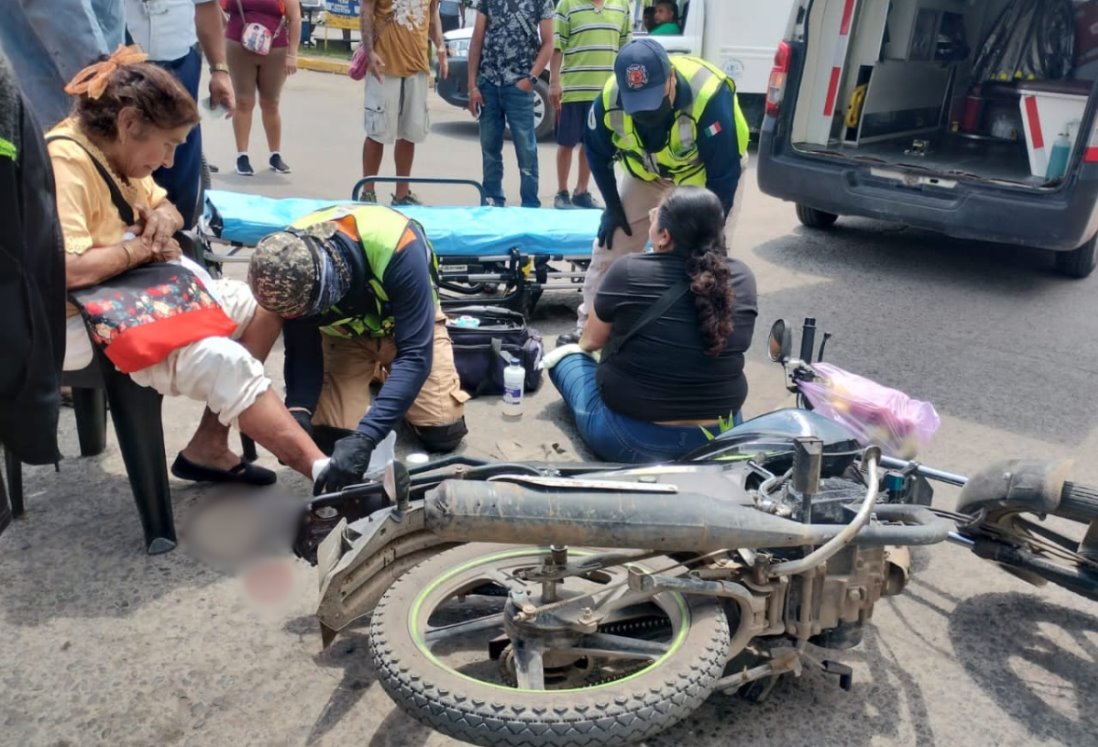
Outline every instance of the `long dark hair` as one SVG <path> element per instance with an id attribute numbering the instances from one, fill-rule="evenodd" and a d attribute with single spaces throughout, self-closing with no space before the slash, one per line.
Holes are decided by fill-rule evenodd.
<path id="1" fill-rule="evenodd" d="M 686 272 L 690 279 L 690 289 L 694 297 L 701 334 L 706 345 L 706 354 L 714 358 L 722 352 L 733 329 L 733 312 L 734 296 L 731 283 L 731 272 L 726 259 L 727 253 L 724 236 L 725 214 L 720 200 L 708 189 L 697 187 L 677 187 L 666 196 L 658 210 L 657 227 L 669 233 L 674 245 L 674 253 L 686 257 Z"/>

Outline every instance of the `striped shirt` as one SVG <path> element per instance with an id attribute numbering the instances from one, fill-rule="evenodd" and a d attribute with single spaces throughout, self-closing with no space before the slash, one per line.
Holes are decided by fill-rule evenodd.
<path id="1" fill-rule="evenodd" d="M 600 9 L 590 0 L 558 0 L 555 19 L 555 49 L 562 52 L 561 84 L 563 91 L 562 102 L 589 102 L 597 98 L 606 82 L 613 73 L 613 65 L 619 49 L 630 40 L 631 20 L 629 0 L 605 0 Z"/>

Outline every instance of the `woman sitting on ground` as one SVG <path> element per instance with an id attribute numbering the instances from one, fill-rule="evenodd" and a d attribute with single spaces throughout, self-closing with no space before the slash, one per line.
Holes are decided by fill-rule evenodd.
<path id="1" fill-rule="evenodd" d="M 704 444 L 718 429 L 718 419 L 738 414 L 749 390 L 744 373 L 744 354 L 751 342 L 757 312 L 755 278 L 744 262 L 728 258 L 724 240 L 724 214 L 719 198 L 704 188 L 682 187 L 672 190 L 652 213 L 650 235 L 654 253 L 626 255 L 612 266 L 599 288 L 594 309 L 579 343 L 554 350 L 546 359 L 550 377 L 573 413 L 580 436 L 602 460 L 637 463 L 675 459 Z M 669 304 L 653 318 L 665 298 Z M 595 352 L 601 350 L 601 362 L 596 363 Z"/>
<path id="2" fill-rule="evenodd" d="M 175 150 L 199 120 L 195 102 L 171 74 L 145 60 L 136 47 L 121 48 L 110 58 L 83 70 L 66 89 L 76 98 L 72 115 L 47 134 L 48 147 L 55 175 L 58 210 L 64 239 L 66 283 L 69 290 L 97 285 L 144 263 L 179 261 L 182 249 L 172 235 L 183 226 L 183 218 L 150 176 L 159 166 L 171 167 Z M 259 362 L 267 356 L 281 329 L 281 318 L 258 307 L 245 283 L 233 280 L 207 280 L 206 286 L 237 327 L 231 337 L 209 337 L 175 349 L 163 361 L 130 373 L 132 380 L 166 395 L 183 395 L 208 404 L 199 428 L 172 465 L 172 473 L 180 479 L 267 484 L 275 481 L 274 472 L 244 462 L 228 448 L 228 427 L 233 424 L 299 472 L 313 478 L 327 460 L 280 402 Z M 76 308 L 70 305 L 64 370 L 78 370 L 92 363 L 93 351 L 86 327 Z M 107 174 L 133 210 L 137 225 L 127 227 L 112 196 Z M 105 175 L 97 169 L 96 162 L 107 170 Z"/>

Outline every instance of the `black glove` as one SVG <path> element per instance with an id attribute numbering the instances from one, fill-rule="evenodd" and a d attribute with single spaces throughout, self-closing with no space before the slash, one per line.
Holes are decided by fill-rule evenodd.
<path id="1" fill-rule="evenodd" d="M 614 233 L 617 228 L 621 228 L 627 236 L 632 236 L 632 231 L 623 207 L 620 203 L 611 204 L 608 202 L 602 214 L 597 236 L 599 246 L 612 250 L 612 242 Z"/>
<path id="2" fill-rule="evenodd" d="M 300 408 L 295 408 L 288 410 L 298 424 L 306 433 L 309 437 L 315 441 L 312 422 L 312 414 L 307 410 Z"/>
<path id="3" fill-rule="evenodd" d="M 337 492 L 349 485 L 362 483 L 362 477 L 369 465 L 371 455 L 376 443 L 370 438 L 357 432 L 336 441 L 330 462 L 322 471 L 314 485 L 314 495 Z"/>

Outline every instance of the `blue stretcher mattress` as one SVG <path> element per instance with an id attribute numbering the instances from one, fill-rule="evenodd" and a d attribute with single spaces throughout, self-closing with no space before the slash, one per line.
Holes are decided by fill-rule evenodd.
<path id="1" fill-rule="evenodd" d="M 518 248 L 524 255 L 559 255 L 589 257 L 600 220 L 601 210 L 563 210 L 518 208 L 409 206 L 399 210 L 422 224 L 437 254 L 445 258 L 475 258 L 506 254 L 511 248 Z M 221 190 L 208 190 L 205 197 L 221 219 L 220 239 L 253 247 L 267 234 L 281 229 L 308 213 L 337 204 L 350 204 L 349 200 L 328 200 L 268 197 Z"/>

